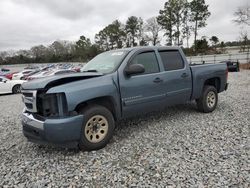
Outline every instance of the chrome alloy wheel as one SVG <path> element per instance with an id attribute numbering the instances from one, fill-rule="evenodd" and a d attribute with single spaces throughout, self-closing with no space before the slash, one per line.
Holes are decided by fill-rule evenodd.
<path id="1" fill-rule="evenodd" d="M 207 95 L 207 104 L 209 108 L 213 108 L 216 103 L 216 96 L 214 92 L 212 91 L 210 91 Z"/>
<path id="2" fill-rule="evenodd" d="M 108 122 L 106 118 L 104 116 L 100 115 L 95 115 L 91 117 L 86 124 L 84 134 L 85 132 L 85 136 L 89 142 L 93 143 L 97 143 L 103 140 L 107 134 L 108 132 Z"/>

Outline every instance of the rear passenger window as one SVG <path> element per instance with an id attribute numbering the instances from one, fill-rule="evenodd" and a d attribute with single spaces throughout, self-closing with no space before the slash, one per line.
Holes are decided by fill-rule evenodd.
<path id="1" fill-rule="evenodd" d="M 173 50 L 175 51 L 159 51 L 162 61 L 164 65 L 164 67 L 166 71 L 182 69 L 184 68 L 184 63 L 182 58 L 179 52 L 180 51 Z"/>
<path id="2" fill-rule="evenodd" d="M 130 63 L 131 64 L 140 64 L 144 66 L 145 70 L 145 72 L 141 74 L 147 74 L 159 72 L 159 67 L 158 62 L 156 58 L 156 56 L 154 52 L 144 52 L 140 54 L 139 54 L 134 57 Z"/>

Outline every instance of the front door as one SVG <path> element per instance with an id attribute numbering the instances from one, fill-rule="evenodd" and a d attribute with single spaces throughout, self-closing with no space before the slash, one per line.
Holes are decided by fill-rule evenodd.
<path id="1" fill-rule="evenodd" d="M 155 51 L 142 51 L 134 55 L 129 62 L 128 65 L 133 64 L 141 64 L 145 67 L 145 72 L 140 74 L 128 76 L 124 75 L 119 75 L 120 81 L 120 89 L 122 101 L 123 115 L 125 117 L 133 116 L 139 114 L 156 110 L 162 108 L 162 102 L 166 96 L 164 92 L 163 78 L 163 74 L 160 70 L 158 61 L 156 57 Z"/>

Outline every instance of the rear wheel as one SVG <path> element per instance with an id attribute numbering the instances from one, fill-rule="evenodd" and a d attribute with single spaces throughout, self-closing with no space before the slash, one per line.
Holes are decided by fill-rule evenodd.
<path id="1" fill-rule="evenodd" d="M 214 86 L 206 85 L 203 90 L 202 96 L 198 99 L 196 100 L 197 106 L 199 111 L 206 113 L 212 112 L 216 108 L 218 100 L 218 96 L 216 88 Z"/>
<path id="2" fill-rule="evenodd" d="M 15 85 L 12 89 L 12 93 L 16 94 L 21 92 L 21 85 L 19 84 L 17 85 Z"/>
<path id="3" fill-rule="evenodd" d="M 115 126 L 115 124 L 113 116 L 111 112 L 106 108 L 102 106 L 96 105 L 92 105 L 82 109 L 80 113 L 84 115 L 84 120 L 82 125 L 81 138 L 79 144 L 80 149 L 89 151 L 93 150 L 97 150 L 102 148 L 106 146 L 110 139 L 112 138 Z"/>

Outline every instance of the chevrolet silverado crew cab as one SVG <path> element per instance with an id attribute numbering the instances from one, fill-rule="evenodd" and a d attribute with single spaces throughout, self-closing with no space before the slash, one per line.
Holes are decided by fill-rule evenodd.
<path id="1" fill-rule="evenodd" d="M 64 147 L 78 147 L 84 150 L 96 150 L 104 147 L 109 141 L 113 134 L 116 122 L 122 119 L 153 111 L 160 110 L 167 106 L 185 103 L 191 100 L 196 100 L 198 110 L 206 113 L 211 112 L 216 108 L 218 100 L 218 93 L 227 89 L 227 68 L 226 64 L 209 64 L 190 66 L 189 65 L 181 49 L 176 47 L 138 47 L 105 52 L 95 57 L 84 66 L 81 73 L 53 76 L 24 83 L 22 86 L 22 95 L 25 106 L 22 116 L 23 133 L 29 140 L 40 144 L 49 143 L 60 145 Z"/>

